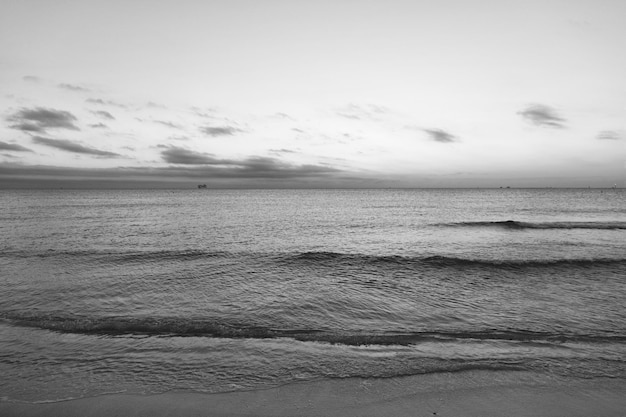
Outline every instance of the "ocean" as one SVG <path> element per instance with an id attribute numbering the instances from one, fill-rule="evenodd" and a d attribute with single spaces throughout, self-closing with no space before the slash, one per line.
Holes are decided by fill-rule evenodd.
<path id="1" fill-rule="evenodd" d="M 296 382 L 346 378 L 379 378 L 472 371 L 509 372 L 575 381 L 626 378 L 626 191 L 621 189 L 261 190 L 192 190 L 2 190 L 0 199 L 0 400 L 38 403 L 114 393 L 150 394 L 175 391 L 222 392 L 263 389 Z"/>

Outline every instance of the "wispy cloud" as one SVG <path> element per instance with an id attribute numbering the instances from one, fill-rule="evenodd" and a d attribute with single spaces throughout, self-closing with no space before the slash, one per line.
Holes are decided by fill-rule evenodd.
<path id="1" fill-rule="evenodd" d="M 95 124 L 90 124 L 89 126 L 92 128 L 104 129 L 108 129 L 109 128 L 106 124 L 102 123 L 97 123 Z"/>
<path id="2" fill-rule="evenodd" d="M 377 105 L 370 104 L 364 105 L 359 105 L 351 103 L 347 105 L 336 109 L 336 114 L 342 117 L 351 119 L 362 120 L 377 120 L 382 115 L 389 112 L 389 111 L 386 107 Z"/>
<path id="3" fill-rule="evenodd" d="M 111 158 L 120 157 L 121 155 L 112 152 L 104 151 L 94 148 L 88 147 L 72 141 L 61 139 L 51 139 L 38 136 L 34 136 L 31 140 L 35 143 L 62 150 L 74 153 L 92 155 L 100 157 L 107 157 Z"/>
<path id="4" fill-rule="evenodd" d="M 293 117 L 283 112 L 277 112 L 270 116 L 271 118 L 280 119 L 284 119 L 292 121 L 293 121 L 297 120 Z"/>
<path id="5" fill-rule="evenodd" d="M 76 85 L 65 83 L 61 83 L 57 85 L 58 88 L 71 91 L 80 92 L 89 92 L 90 90 L 84 87 Z"/>
<path id="6" fill-rule="evenodd" d="M 526 120 L 536 125 L 540 126 L 556 128 L 563 128 L 565 127 L 564 123 L 566 120 L 558 115 L 554 109 L 548 106 L 540 104 L 533 104 L 518 113 Z"/>
<path id="7" fill-rule="evenodd" d="M 167 107 L 165 105 L 151 101 L 150 100 L 147 104 L 146 102 L 146 107 L 149 108 L 167 109 Z"/>
<path id="8" fill-rule="evenodd" d="M 605 130 L 600 132 L 599 132 L 596 137 L 597 139 L 602 140 L 620 140 L 622 137 L 619 132 L 611 130 Z"/>
<path id="9" fill-rule="evenodd" d="M 421 129 L 428 134 L 431 140 L 442 143 L 451 143 L 457 141 L 457 137 L 454 135 L 444 130 L 440 129 Z"/>
<path id="10" fill-rule="evenodd" d="M 283 148 L 281 149 L 269 149 L 269 152 L 275 154 L 286 154 L 284 153 L 292 154 L 297 152 L 295 151 Z"/>
<path id="11" fill-rule="evenodd" d="M 13 144 L 1 141 L 0 142 L 0 150 L 9 151 L 27 152 L 31 152 L 33 151 L 23 146 L 17 144 Z"/>
<path id="12" fill-rule="evenodd" d="M 177 129 L 181 129 L 183 128 L 179 125 L 169 121 L 155 120 L 152 121 L 155 123 L 160 124 L 170 128 Z"/>
<path id="13" fill-rule="evenodd" d="M 37 83 L 41 82 L 41 78 L 40 78 L 36 76 L 26 75 L 28 76 L 23 76 L 22 79 L 24 81 L 33 83 Z"/>
<path id="14" fill-rule="evenodd" d="M 217 110 L 217 109 L 212 107 L 204 109 L 194 106 L 190 108 L 190 109 L 192 113 L 200 117 L 209 119 L 213 119 L 217 116 L 215 114 Z"/>
<path id="15" fill-rule="evenodd" d="M 111 120 L 115 120 L 115 117 L 110 113 L 107 111 L 100 110 L 96 111 L 91 111 L 91 113 L 95 115 L 104 119 Z"/>
<path id="16" fill-rule="evenodd" d="M 184 141 L 188 141 L 190 138 L 188 136 L 182 135 L 172 135 L 167 138 L 171 140 Z"/>
<path id="17" fill-rule="evenodd" d="M 215 137 L 218 136 L 231 136 L 237 133 L 242 131 L 241 129 L 231 126 L 206 126 L 201 128 L 200 127 L 200 131 L 206 135 Z"/>
<path id="18" fill-rule="evenodd" d="M 111 106 L 123 108 L 127 108 L 127 106 L 123 104 L 110 100 L 106 100 L 98 98 L 89 98 L 85 100 L 87 103 L 106 106 Z"/>
<path id="19" fill-rule="evenodd" d="M 35 108 L 23 108 L 8 117 L 7 120 L 11 123 L 10 127 L 14 129 L 21 130 L 26 132 L 45 133 L 47 129 L 58 129 L 81 130 L 74 124 L 78 119 L 70 112 L 66 111 L 40 107 Z"/>

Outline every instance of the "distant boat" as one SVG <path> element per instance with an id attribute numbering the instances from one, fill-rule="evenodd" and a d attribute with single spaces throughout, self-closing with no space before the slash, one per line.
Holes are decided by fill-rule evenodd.
<path id="1" fill-rule="evenodd" d="M 200 184 L 196 186 L 200 189 L 206 189 L 207 187 L 207 185 L 205 184 Z"/>

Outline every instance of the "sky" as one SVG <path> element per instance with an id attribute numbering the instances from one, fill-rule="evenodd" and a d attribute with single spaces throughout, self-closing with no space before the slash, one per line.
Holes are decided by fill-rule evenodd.
<path id="1" fill-rule="evenodd" d="M 196 187 L 197 183 L 217 188 L 470 187 L 626 187 L 626 2 L 622 0 L 513 1 L 431 0 L 175 0 L 0 0 L 0 188 L 41 187 Z"/>

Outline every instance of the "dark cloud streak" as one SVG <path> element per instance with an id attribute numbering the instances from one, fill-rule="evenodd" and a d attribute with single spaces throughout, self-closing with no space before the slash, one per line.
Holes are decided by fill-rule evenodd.
<path id="1" fill-rule="evenodd" d="M 296 153 L 296 151 L 291 150 L 283 148 L 281 149 L 269 149 L 269 152 L 277 154 L 290 153 Z"/>
<path id="2" fill-rule="evenodd" d="M 295 165 L 274 158 L 253 156 L 242 160 L 219 159 L 210 154 L 197 152 L 175 146 L 161 146 L 166 148 L 161 153 L 163 161 L 178 165 L 194 165 L 194 168 L 186 168 L 188 175 L 197 176 L 195 175 L 224 178 L 241 178 L 245 179 L 254 178 L 290 179 L 314 176 L 323 176 L 340 172 L 340 170 L 327 166 L 315 165 Z"/>
<path id="3" fill-rule="evenodd" d="M 34 143 L 50 147 L 69 152 L 80 154 L 84 154 L 102 157 L 116 158 L 122 156 L 112 152 L 104 151 L 82 145 L 68 140 L 60 139 L 51 139 L 38 136 L 35 136 L 31 139 Z"/>
<path id="4" fill-rule="evenodd" d="M 57 85 L 58 88 L 71 91 L 80 92 L 89 92 L 90 90 L 86 88 L 76 85 L 65 83 L 61 83 Z"/>
<path id="5" fill-rule="evenodd" d="M 201 153 L 178 147 L 170 146 L 161 152 L 161 156 L 165 162 L 174 164 L 191 165 L 218 165 L 229 164 L 230 161 L 216 159 L 213 155 L 206 153 Z"/>
<path id="6" fill-rule="evenodd" d="M 32 150 L 20 145 L 8 143 L 6 142 L 0 141 L 0 150 L 9 151 L 28 152 L 32 152 Z"/>
<path id="7" fill-rule="evenodd" d="M 25 166 L 21 164 L 0 164 L 0 187 L 15 188 L 149 188 L 196 188 L 197 183 L 206 183 L 211 188 L 315 188 L 339 187 L 348 188 L 371 186 L 371 183 L 364 182 L 362 177 L 328 167 L 313 165 L 292 166 L 269 158 L 253 158 L 241 161 L 241 166 L 220 167 L 216 166 L 198 166 L 136 167 L 98 168 L 80 168 L 41 166 Z"/>
<path id="8" fill-rule="evenodd" d="M 93 104 L 107 106 L 113 106 L 121 108 L 127 108 L 127 106 L 123 104 L 113 101 L 109 100 L 105 100 L 98 98 L 89 98 L 84 101 L 91 104 Z"/>
<path id="9" fill-rule="evenodd" d="M 181 126 L 169 121 L 155 120 L 154 119 L 154 123 L 160 124 L 170 128 L 177 129 L 182 129 L 182 127 Z"/>
<path id="10" fill-rule="evenodd" d="M 111 120 L 115 120 L 115 118 L 112 114 L 107 111 L 100 110 L 98 111 L 91 111 L 91 113 L 104 119 Z"/>
<path id="11" fill-rule="evenodd" d="M 274 158 L 266 157 L 251 157 L 237 163 L 236 167 L 224 171 L 223 174 L 231 176 L 249 178 L 298 178 L 314 176 L 326 175 L 339 172 L 339 170 L 331 167 L 318 165 L 294 165 Z"/>

